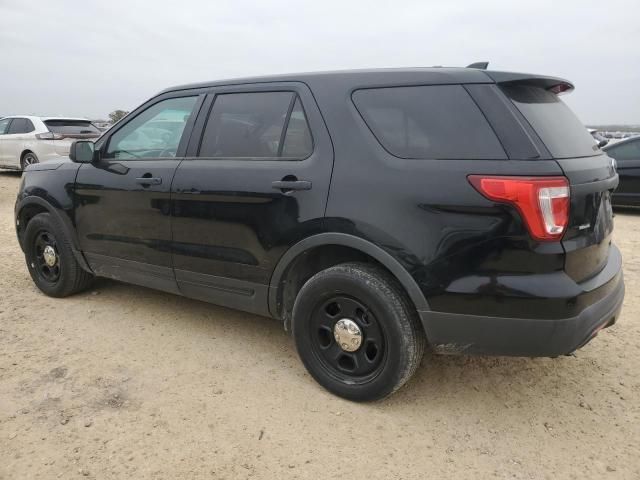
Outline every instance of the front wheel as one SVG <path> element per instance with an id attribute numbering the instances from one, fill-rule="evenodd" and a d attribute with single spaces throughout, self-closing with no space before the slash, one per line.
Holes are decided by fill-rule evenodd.
<path id="1" fill-rule="evenodd" d="M 310 374 L 325 388 L 337 395 L 354 401 L 368 401 L 381 399 L 391 394 L 408 381 L 418 367 L 425 348 L 425 337 L 416 312 L 394 278 L 381 268 L 363 263 L 349 263 L 338 265 L 320 272 L 307 281 L 298 294 L 293 309 L 292 329 L 298 353 Z"/>
<path id="2" fill-rule="evenodd" d="M 30 274 L 37 287 L 44 293 L 53 297 L 64 297 L 85 289 L 93 278 L 91 274 L 82 269 L 74 256 L 70 242 L 65 233 L 50 213 L 42 213 L 33 217 L 27 225 L 24 234 L 24 243 L 25 257 Z"/>

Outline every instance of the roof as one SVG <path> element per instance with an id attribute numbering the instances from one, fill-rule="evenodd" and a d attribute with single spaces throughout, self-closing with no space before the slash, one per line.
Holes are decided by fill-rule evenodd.
<path id="1" fill-rule="evenodd" d="M 296 81 L 310 84 L 322 81 L 335 81 L 349 83 L 355 85 L 366 85 L 390 83 L 407 84 L 431 83 L 436 84 L 478 83 L 529 82 L 535 81 L 545 87 L 555 84 L 564 83 L 571 85 L 568 81 L 561 78 L 522 73 L 480 70 L 475 68 L 441 67 L 418 67 L 412 68 L 362 69 L 282 74 L 228 79 L 174 86 L 161 91 L 161 93 L 183 90 L 229 85 Z"/>
<path id="2" fill-rule="evenodd" d="M 0 117 L 1 118 L 18 118 L 35 119 L 39 119 L 43 121 L 54 120 L 60 120 L 83 121 L 90 121 L 86 118 L 78 117 L 71 117 L 49 116 L 25 115 L 11 115 L 4 117 Z"/>

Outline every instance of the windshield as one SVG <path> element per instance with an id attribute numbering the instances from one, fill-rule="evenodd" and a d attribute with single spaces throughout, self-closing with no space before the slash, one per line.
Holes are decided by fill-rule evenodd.
<path id="1" fill-rule="evenodd" d="M 503 86 L 502 89 L 531 125 L 554 158 L 565 158 L 591 156 L 597 155 L 600 151 L 589 132 L 565 103 L 560 100 L 556 94 L 542 88 L 528 85 L 520 85 L 516 86 Z"/>

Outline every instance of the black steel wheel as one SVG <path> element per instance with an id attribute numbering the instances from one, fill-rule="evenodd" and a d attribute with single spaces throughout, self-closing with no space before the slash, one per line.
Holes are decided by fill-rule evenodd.
<path id="1" fill-rule="evenodd" d="M 381 399 L 391 394 L 407 382 L 419 365 L 425 346 L 424 333 L 415 309 L 398 283 L 388 272 L 377 266 L 363 263 L 346 263 L 329 268 L 316 274 L 304 284 L 296 298 L 292 315 L 292 330 L 298 352 L 307 370 L 319 383 L 330 391 L 345 398 L 358 401 L 367 401 Z"/>
<path id="2" fill-rule="evenodd" d="M 353 298 L 339 295 L 331 297 L 318 305 L 311 316 L 310 341 L 313 352 L 331 375 L 341 381 L 365 382 L 377 375 L 381 369 L 385 358 L 385 334 L 375 315 L 361 302 Z"/>
<path id="3" fill-rule="evenodd" d="M 88 286 L 93 276 L 81 267 L 74 255 L 70 241 L 65 231 L 50 213 L 40 213 L 29 220 L 22 236 L 22 244 L 25 254 L 25 259 L 32 279 L 38 288 L 47 295 L 55 297 L 64 297 L 82 290 Z"/>
<path id="4" fill-rule="evenodd" d="M 42 280 L 51 283 L 57 282 L 60 277 L 60 259 L 55 238 L 51 233 L 45 230 L 42 230 L 38 232 L 32 245 L 33 250 L 32 257 L 35 261 L 32 261 L 31 267 Z"/>

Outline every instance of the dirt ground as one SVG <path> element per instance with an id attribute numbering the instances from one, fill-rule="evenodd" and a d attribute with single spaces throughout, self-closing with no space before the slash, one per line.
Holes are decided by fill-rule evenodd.
<path id="1" fill-rule="evenodd" d="M 129 479 L 346 478 L 393 478 L 640 479 L 640 300 L 636 293 L 640 284 L 640 213 L 617 212 L 615 238 L 624 255 L 627 290 L 624 310 L 619 322 L 573 356 L 551 359 L 452 357 L 426 355 L 414 379 L 390 399 L 372 404 L 354 404 L 328 394 L 312 380 L 298 360 L 292 340 L 275 321 L 155 291 L 109 281 L 99 281 L 85 293 L 65 299 L 51 299 L 38 292 L 30 280 L 12 225 L 14 200 L 21 176 L 0 172 L 0 480 L 66 478 Z"/>

